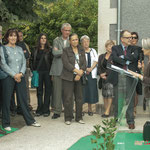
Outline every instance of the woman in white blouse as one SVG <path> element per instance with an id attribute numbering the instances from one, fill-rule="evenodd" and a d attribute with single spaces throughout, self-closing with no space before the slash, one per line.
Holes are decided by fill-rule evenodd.
<path id="1" fill-rule="evenodd" d="M 98 97 L 97 80 L 97 69 L 98 57 L 97 53 L 95 49 L 89 47 L 90 43 L 90 39 L 87 35 L 83 35 L 85 36 L 82 36 L 80 40 L 83 48 L 84 48 L 86 57 L 86 61 L 87 65 L 86 74 L 88 81 L 84 88 L 83 95 L 83 97 L 84 103 L 88 103 L 88 114 L 89 116 L 93 116 L 92 105 L 93 104 L 94 104 L 98 102 Z"/>

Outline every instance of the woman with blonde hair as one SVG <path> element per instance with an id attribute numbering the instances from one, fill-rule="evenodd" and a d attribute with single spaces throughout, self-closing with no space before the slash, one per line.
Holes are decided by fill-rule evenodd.
<path id="1" fill-rule="evenodd" d="M 112 55 L 111 57 L 112 50 L 112 46 L 116 45 L 115 44 L 112 40 L 107 40 L 105 44 L 106 52 L 107 53 L 102 54 L 99 56 L 98 65 L 98 75 L 99 75 L 101 80 L 99 81 L 102 81 L 102 94 L 104 101 L 104 107 L 105 111 L 103 115 L 102 113 L 102 117 L 105 118 L 109 117 L 110 110 L 112 102 L 112 101 L 114 94 L 113 88 L 113 84 L 110 83 L 108 79 L 109 79 L 110 75 L 110 73 L 108 69 L 107 70 L 107 65 L 108 63 L 112 63 Z"/>

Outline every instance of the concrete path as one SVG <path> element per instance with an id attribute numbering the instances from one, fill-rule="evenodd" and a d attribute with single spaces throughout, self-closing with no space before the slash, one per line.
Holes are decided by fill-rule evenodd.
<path id="1" fill-rule="evenodd" d="M 47 117 L 47 118 L 42 116 L 35 119 L 41 124 L 41 127 L 37 127 L 37 128 L 30 126 L 26 126 L 15 132 L 1 138 L 0 139 L 0 150 L 66 150 L 78 140 L 82 137 L 88 135 L 93 129 L 93 125 L 101 123 L 101 119 L 100 115 L 95 115 L 91 117 L 86 114 L 83 120 L 87 123 L 85 124 L 80 124 L 74 121 L 73 121 L 71 125 L 65 125 L 63 117 L 63 113 L 60 118 L 52 121 L 51 117 Z"/>
<path id="2" fill-rule="evenodd" d="M 73 121 L 71 125 L 65 125 L 64 122 L 63 115 L 62 113 L 60 119 L 53 120 L 52 121 L 51 116 L 46 118 L 42 116 L 35 119 L 40 123 L 41 123 L 41 127 L 36 128 L 31 126 L 25 126 L 19 130 L 15 132 L 1 138 L 0 139 L 0 150 L 66 150 L 77 141 L 84 136 L 89 135 L 90 133 L 93 129 L 93 125 L 100 124 L 101 124 L 102 119 L 99 115 L 95 114 L 91 117 L 86 114 L 84 117 L 84 122 L 85 120 L 86 124 L 80 124 L 74 121 Z M 139 131 L 143 129 L 143 125 L 145 121 L 149 120 L 149 116 L 147 115 L 143 115 L 145 116 L 137 116 L 135 120 L 136 124 L 136 128 L 133 132 L 138 130 Z M 128 130 L 128 128 L 126 127 L 121 127 L 121 130 Z"/>

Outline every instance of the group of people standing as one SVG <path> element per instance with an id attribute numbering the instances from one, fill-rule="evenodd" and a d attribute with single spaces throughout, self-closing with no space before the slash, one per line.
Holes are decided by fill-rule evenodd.
<path id="1" fill-rule="evenodd" d="M 0 54 L 1 60 L 0 66 L 3 71 L 7 73 L 8 76 L 0 81 L 2 97 L 2 127 L 6 130 L 11 131 L 10 122 L 10 105 L 12 96 L 16 90 L 17 101 L 27 125 L 31 125 L 38 128 L 40 126 L 31 115 L 29 107 L 31 102 L 27 100 L 28 80 L 28 76 L 25 82 L 25 78 L 27 71 L 26 64 L 32 71 L 36 70 L 39 74 L 39 85 L 36 90 L 37 92 L 37 108 L 35 114 L 37 116 L 41 116 L 48 117 L 50 114 L 50 104 L 53 109 L 52 119 L 56 119 L 60 117 L 63 106 L 64 108 L 64 119 L 66 125 L 70 125 L 73 118 L 80 124 L 84 124 L 83 118 L 82 107 L 84 103 L 88 103 L 88 115 L 93 116 L 92 104 L 98 103 L 98 98 L 97 75 L 100 79 L 99 84 L 101 84 L 102 91 L 102 95 L 104 99 L 104 104 L 105 112 L 101 116 L 105 118 L 109 117 L 110 113 L 111 104 L 114 103 L 114 115 L 116 119 L 118 116 L 118 81 L 118 77 L 106 68 L 108 64 L 113 64 L 124 69 L 128 69 L 135 76 L 142 71 L 138 66 L 142 60 L 141 69 L 143 65 L 143 54 L 141 48 L 135 45 L 138 40 L 138 35 L 136 32 L 132 33 L 127 30 L 121 31 L 121 44 L 115 46 L 115 42 L 111 40 L 105 42 L 106 53 L 102 54 L 98 57 L 96 50 L 90 47 L 90 39 L 87 35 L 83 35 L 80 39 L 81 45 L 79 43 L 79 36 L 75 33 L 71 33 L 72 26 L 68 23 L 64 23 L 61 28 L 62 35 L 60 37 L 56 37 L 53 42 L 53 46 L 51 47 L 48 41 L 47 35 L 44 33 L 40 33 L 36 46 L 29 57 L 30 51 L 26 50 L 27 46 L 24 42 L 19 42 L 19 35 L 17 29 L 9 29 L 6 33 L 4 37 L 6 45 L 0 47 Z M 137 100 L 134 100 L 135 96 L 134 94 L 127 110 L 126 118 L 130 129 L 134 129 L 134 111 L 137 104 Z M 140 81 L 137 87 L 137 94 L 142 94 L 142 86 Z M 75 102 L 75 118 L 73 114 L 74 102 Z M 138 75 L 139 78 L 144 81 L 145 77 Z M 6 51 L 7 56 L 6 57 L 4 51 Z"/>

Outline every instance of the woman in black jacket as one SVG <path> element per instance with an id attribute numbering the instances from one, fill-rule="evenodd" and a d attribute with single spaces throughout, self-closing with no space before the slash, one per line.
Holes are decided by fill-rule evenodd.
<path id="1" fill-rule="evenodd" d="M 102 113 L 102 117 L 105 118 L 109 117 L 110 110 L 112 102 L 113 96 L 114 98 L 113 84 L 111 83 L 110 82 L 111 77 L 109 76 L 111 75 L 109 70 L 107 68 L 107 64 L 111 64 L 112 63 L 112 59 L 111 55 L 112 51 L 112 46 L 114 46 L 115 45 L 113 41 L 112 40 L 108 40 L 107 42 L 106 40 L 105 47 L 107 52 L 103 54 L 102 53 L 99 57 L 98 64 L 98 75 L 100 76 L 102 83 L 102 94 L 104 101 L 104 105 L 105 111 L 103 115 Z"/>
<path id="2" fill-rule="evenodd" d="M 44 115 L 42 116 L 47 117 L 50 115 L 49 105 L 50 107 L 50 98 L 52 90 L 51 85 L 51 79 L 49 73 L 51 67 L 52 59 L 52 49 L 51 49 L 47 39 L 47 35 L 43 33 L 41 33 L 38 39 L 37 45 L 35 49 L 31 55 L 30 63 L 30 67 L 32 71 L 35 70 L 37 70 L 39 74 L 39 87 L 37 87 L 37 96 L 38 104 L 36 112 L 36 116 Z M 44 97 L 44 102 L 43 99 L 43 84 L 45 88 Z"/>

